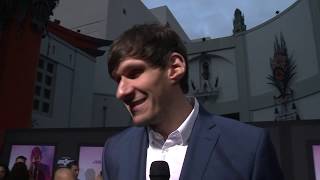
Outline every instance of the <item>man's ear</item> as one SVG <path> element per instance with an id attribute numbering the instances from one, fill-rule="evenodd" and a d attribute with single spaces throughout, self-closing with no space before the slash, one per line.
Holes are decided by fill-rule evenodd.
<path id="1" fill-rule="evenodd" d="M 171 81 L 177 83 L 175 82 L 179 82 L 185 74 L 186 72 L 186 64 L 185 59 L 181 54 L 174 52 L 170 55 L 169 59 L 168 76 Z"/>

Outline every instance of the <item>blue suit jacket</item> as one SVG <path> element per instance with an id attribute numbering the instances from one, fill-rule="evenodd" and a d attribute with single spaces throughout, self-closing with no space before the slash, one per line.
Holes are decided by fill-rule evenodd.
<path id="1" fill-rule="evenodd" d="M 273 147 L 268 135 L 263 129 L 251 126 L 232 120 L 207 113 L 204 109 L 200 107 L 199 113 L 190 137 L 190 139 L 179 180 L 278 180 L 283 179 Z M 146 128 L 142 127 L 132 127 L 108 139 L 105 145 L 103 155 L 103 174 L 104 180 L 145 180 L 146 172 L 146 159 L 148 144 L 148 134 Z"/>

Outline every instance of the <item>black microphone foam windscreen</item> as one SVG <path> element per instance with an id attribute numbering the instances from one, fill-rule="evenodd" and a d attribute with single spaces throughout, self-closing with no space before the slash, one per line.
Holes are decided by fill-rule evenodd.
<path id="1" fill-rule="evenodd" d="M 149 174 L 150 180 L 169 180 L 170 176 L 170 172 L 168 163 L 165 161 L 153 161 L 150 168 L 150 176 Z"/>

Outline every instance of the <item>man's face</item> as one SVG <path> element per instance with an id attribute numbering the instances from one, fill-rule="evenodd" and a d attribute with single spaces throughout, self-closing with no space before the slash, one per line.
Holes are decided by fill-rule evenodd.
<path id="1" fill-rule="evenodd" d="M 76 165 L 72 165 L 71 168 L 70 168 L 76 178 L 78 177 L 79 171 L 79 167 Z"/>
<path id="2" fill-rule="evenodd" d="M 22 162 L 22 163 L 26 163 L 26 161 L 25 160 L 21 158 L 17 158 L 15 161 L 15 163 Z"/>
<path id="3" fill-rule="evenodd" d="M 0 167 L 0 178 L 4 178 L 6 174 L 7 173 L 5 168 L 1 166 Z"/>
<path id="4" fill-rule="evenodd" d="M 166 103 L 168 103 L 169 84 L 167 69 L 163 69 L 151 67 L 147 62 L 139 59 L 129 58 L 121 62 L 117 69 L 113 71 L 112 75 L 114 79 L 118 84 L 116 93 L 116 97 L 122 101 L 132 116 L 133 122 L 136 125 L 143 125 L 156 123 L 160 119 L 165 116 L 166 108 Z"/>

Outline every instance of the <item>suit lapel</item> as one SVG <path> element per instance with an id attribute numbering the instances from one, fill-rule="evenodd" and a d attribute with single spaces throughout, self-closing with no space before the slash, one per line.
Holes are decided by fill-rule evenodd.
<path id="1" fill-rule="evenodd" d="M 123 169 L 122 174 L 124 178 L 123 179 L 125 180 L 130 179 L 134 179 L 145 180 L 146 174 L 146 160 L 148 143 L 148 139 L 146 131 L 146 128 L 139 128 L 135 137 L 135 140 L 131 140 L 131 141 L 127 143 L 130 143 L 129 149 L 126 149 L 127 152 L 122 154 L 126 157 L 122 158 L 127 160 L 126 161 L 125 169 Z"/>
<path id="2" fill-rule="evenodd" d="M 138 159 L 139 163 L 136 163 L 140 165 L 139 169 L 139 176 L 138 174 L 139 179 L 144 180 L 145 180 L 146 176 L 146 164 L 147 150 L 149 143 L 148 139 L 147 130 L 148 129 L 144 128 L 144 132 L 141 139 L 142 139 L 141 146 L 142 147 L 139 155 L 141 156 Z"/>
<path id="3" fill-rule="evenodd" d="M 200 107 L 198 116 L 192 131 L 190 138 L 188 147 L 183 165 L 180 177 L 181 180 L 188 180 L 201 179 L 211 155 L 219 138 L 220 133 L 219 132 L 212 120 L 212 116 L 208 113 L 201 107 Z"/>

